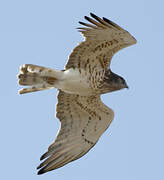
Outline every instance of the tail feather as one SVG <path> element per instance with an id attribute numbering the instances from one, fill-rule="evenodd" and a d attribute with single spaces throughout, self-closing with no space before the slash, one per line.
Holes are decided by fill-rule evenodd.
<path id="1" fill-rule="evenodd" d="M 54 88 L 54 84 L 56 80 L 57 80 L 55 76 L 54 71 L 53 69 L 43 67 L 35 65 L 27 64 L 26 64 L 20 67 L 20 73 L 18 75 L 18 82 L 20 85 L 27 86 L 32 86 L 30 87 L 21 89 L 20 91 L 19 89 L 19 94 L 21 94 L 38 91 L 47 89 Z"/>
<path id="2" fill-rule="evenodd" d="M 48 89 L 55 88 L 53 87 L 43 87 L 39 86 L 41 87 L 37 86 L 33 86 L 29 88 L 23 88 L 18 91 L 19 94 L 23 94 L 33 92 L 35 92 Z"/>

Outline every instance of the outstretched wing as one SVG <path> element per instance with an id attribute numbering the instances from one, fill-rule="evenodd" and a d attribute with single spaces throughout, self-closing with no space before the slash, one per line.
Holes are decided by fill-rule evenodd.
<path id="1" fill-rule="evenodd" d="M 65 68 L 67 69 L 70 68 L 82 68 L 84 69 L 89 68 L 92 73 L 92 69 L 97 69 L 97 71 L 107 68 L 110 64 L 111 59 L 114 54 L 115 53 L 121 49 L 134 44 L 136 43 L 136 39 L 128 32 L 113 22 L 105 18 L 102 19 L 91 13 L 90 14 L 92 18 L 85 16 L 85 19 L 91 23 L 91 24 L 80 22 L 79 23 L 87 27 L 84 27 L 78 28 L 85 38 L 85 41 L 79 44 L 73 51 L 70 56 Z"/>
<path id="2" fill-rule="evenodd" d="M 60 120 L 61 124 L 60 130 L 54 143 L 49 146 L 48 150 L 41 158 L 41 160 L 48 158 L 44 162 L 43 161 L 37 169 L 42 169 L 37 174 L 42 174 L 60 167 L 70 162 L 79 158 L 89 151 L 96 143 L 102 134 L 108 127 L 113 119 L 113 111 L 106 106 L 101 102 L 100 96 L 91 96 L 89 97 L 70 94 L 60 91 L 58 95 L 57 116 Z"/>

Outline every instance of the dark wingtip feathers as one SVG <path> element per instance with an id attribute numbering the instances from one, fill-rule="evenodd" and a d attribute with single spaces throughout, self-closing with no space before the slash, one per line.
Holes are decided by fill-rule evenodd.
<path id="1" fill-rule="evenodd" d="M 37 174 L 40 175 L 46 173 L 44 170 L 45 169 L 40 169 L 42 170 L 39 170 Z"/>
<path id="2" fill-rule="evenodd" d="M 84 25 L 86 25 L 86 23 L 79 21 L 79 24 Z"/>
<path id="3" fill-rule="evenodd" d="M 36 168 L 37 170 L 41 168 L 41 164 Z"/>
<path id="4" fill-rule="evenodd" d="M 89 21 L 90 21 L 90 18 L 88 16 L 84 16 L 85 19 Z"/>
<path id="5" fill-rule="evenodd" d="M 84 17 L 87 21 L 91 22 L 91 25 L 94 25 L 102 27 L 101 25 L 103 25 L 107 26 L 108 23 L 109 25 L 114 27 L 115 28 L 119 30 L 122 30 L 122 28 L 115 23 L 110 20 L 106 18 L 105 17 L 101 18 L 97 16 L 93 13 L 90 13 L 90 16 L 92 17 L 84 16 Z M 91 27 L 89 24 L 79 21 L 80 24 L 86 26 L 93 28 L 95 27 Z"/>
<path id="6" fill-rule="evenodd" d="M 118 29 L 121 29 L 121 27 L 120 27 L 116 24 L 110 20 L 104 17 L 103 16 L 103 20 L 107 23 L 108 23 L 114 27 Z"/>
<path id="7" fill-rule="evenodd" d="M 103 20 L 108 23 L 112 25 L 113 25 L 112 21 L 111 21 L 108 19 L 104 17 L 103 16 Z"/>
<path id="8" fill-rule="evenodd" d="M 45 159 L 48 155 L 47 151 L 46 153 L 45 153 L 40 157 L 40 161 L 41 160 Z"/>
<path id="9" fill-rule="evenodd" d="M 90 13 L 90 16 L 96 19 L 100 18 L 99 17 L 92 13 Z"/>

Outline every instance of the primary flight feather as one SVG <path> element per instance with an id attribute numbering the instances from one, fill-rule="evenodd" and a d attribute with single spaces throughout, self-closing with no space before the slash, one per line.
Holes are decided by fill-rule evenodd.
<path id="1" fill-rule="evenodd" d="M 85 27 L 78 28 L 85 38 L 85 40 L 74 49 L 70 55 L 64 70 L 61 71 L 30 64 L 26 64 L 20 67 L 20 73 L 18 74 L 19 84 L 29 87 L 20 90 L 19 93 L 21 94 L 43 90 L 47 89 L 56 88 L 59 90 L 58 99 L 58 103 L 56 108 L 57 116 L 61 123 L 60 130 L 54 142 L 49 147 L 46 153 L 41 156 L 41 160 L 45 159 L 38 167 L 38 174 L 42 174 L 63 166 L 68 163 L 81 157 L 89 151 L 93 147 L 110 124 L 112 122 L 114 115 L 113 111 L 105 105 L 103 103 L 100 98 L 100 95 L 106 93 L 122 89 L 128 87 L 124 79 L 111 71 L 110 66 L 111 59 L 115 53 L 123 48 L 127 47 L 136 43 L 135 38 L 128 32 L 113 22 L 105 18 L 100 18 L 90 12 L 92 18 L 85 16 L 85 19 L 90 23 L 78 22 Z"/>

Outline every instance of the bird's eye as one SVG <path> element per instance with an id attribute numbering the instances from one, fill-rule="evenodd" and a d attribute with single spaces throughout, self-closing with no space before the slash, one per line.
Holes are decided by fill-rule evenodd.
<path id="1" fill-rule="evenodd" d="M 122 78 L 120 78 L 120 82 L 123 84 L 125 84 L 125 80 Z"/>

